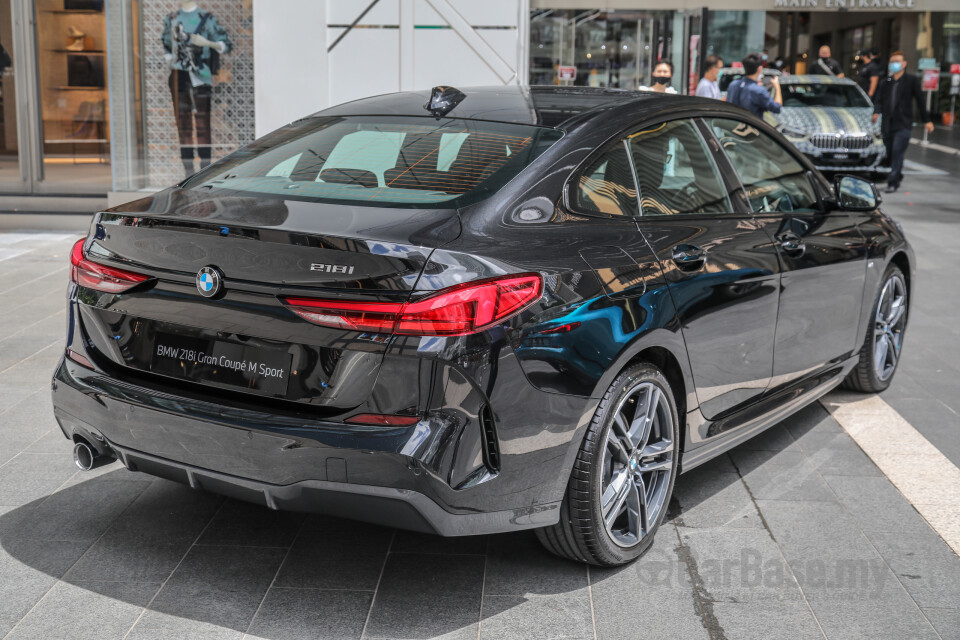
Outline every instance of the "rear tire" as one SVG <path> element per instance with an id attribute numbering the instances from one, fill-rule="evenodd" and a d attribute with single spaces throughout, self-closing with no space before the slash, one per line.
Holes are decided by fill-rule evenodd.
<path id="1" fill-rule="evenodd" d="M 573 560 L 603 566 L 616 566 L 632 561 L 649 548 L 666 513 L 674 485 L 679 455 L 679 427 L 676 403 L 669 383 L 659 369 L 648 364 L 628 366 L 613 382 L 600 403 L 579 450 L 562 504 L 559 523 L 535 531 L 538 538 L 551 553 Z"/>
<path id="2" fill-rule="evenodd" d="M 874 301 L 864 342 L 861 348 L 857 365 L 848 375 L 842 384 L 843 388 L 866 393 L 878 393 L 889 387 L 898 366 L 909 308 L 906 281 L 902 272 L 896 265 L 891 264 L 887 267 Z"/>

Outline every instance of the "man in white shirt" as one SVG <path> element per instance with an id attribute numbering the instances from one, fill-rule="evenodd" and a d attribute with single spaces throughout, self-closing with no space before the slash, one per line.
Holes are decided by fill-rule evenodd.
<path id="1" fill-rule="evenodd" d="M 717 55 L 710 55 L 706 57 L 702 66 L 702 77 L 698 84 L 696 91 L 696 96 L 721 100 L 721 94 L 718 83 L 723 67 L 723 61 Z"/>

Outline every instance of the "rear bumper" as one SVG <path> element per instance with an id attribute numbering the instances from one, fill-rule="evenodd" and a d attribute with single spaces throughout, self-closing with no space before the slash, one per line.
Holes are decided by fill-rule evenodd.
<path id="1" fill-rule="evenodd" d="M 103 453 L 116 456 L 127 468 L 277 509 L 316 512 L 448 536 L 484 534 L 540 527 L 557 522 L 560 501 L 528 499 L 518 506 L 511 485 L 522 478 L 491 477 L 467 489 L 453 489 L 421 456 L 424 446 L 454 452 L 457 444 L 440 419 L 427 417 L 420 424 L 403 429 L 349 426 L 236 409 L 172 395 L 118 380 L 65 359 L 58 366 L 52 386 L 55 415 L 67 438 L 82 437 Z"/>

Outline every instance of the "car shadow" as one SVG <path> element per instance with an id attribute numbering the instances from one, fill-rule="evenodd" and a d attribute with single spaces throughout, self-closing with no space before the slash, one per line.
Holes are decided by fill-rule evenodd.
<path id="1" fill-rule="evenodd" d="M 290 636 L 291 610 L 301 606 L 300 619 L 321 627 L 330 615 L 340 622 L 332 631 L 347 637 L 361 634 L 429 637 L 475 629 L 478 620 L 519 618 L 510 611 L 542 596 L 587 606 L 586 619 L 590 618 L 588 587 L 592 583 L 593 593 L 643 591 L 683 569 L 684 556 L 672 527 L 763 526 L 743 477 L 771 467 L 787 470 L 797 444 L 784 422 L 745 444 L 679 477 L 663 529 L 649 552 L 637 563 L 614 569 L 591 568 L 553 556 L 542 548 L 531 531 L 499 535 L 447 538 L 408 532 L 314 514 L 278 512 L 128 471 L 116 465 L 75 477 L 58 491 L 0 515 L 0 545 L 13 559 L 64 584 L 137 608 L 149 607 L 137 624 L 176 636 L 209 625 L 267 638 Z M 797 435 L 813 427 L 824 411 L 816 404 L 787 421 Z"/>

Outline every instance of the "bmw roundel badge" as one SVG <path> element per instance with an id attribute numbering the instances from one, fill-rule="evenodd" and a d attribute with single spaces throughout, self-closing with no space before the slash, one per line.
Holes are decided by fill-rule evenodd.
<path id="1" fill-rule="evenodd" d="M 205 297 L 212 297 L 220 293 L 222 288 L 223 278 L 221 273 L 214 266 L 205 266 L 198 271 L 196 278 L 196 286 L 199 293 Z"/>

